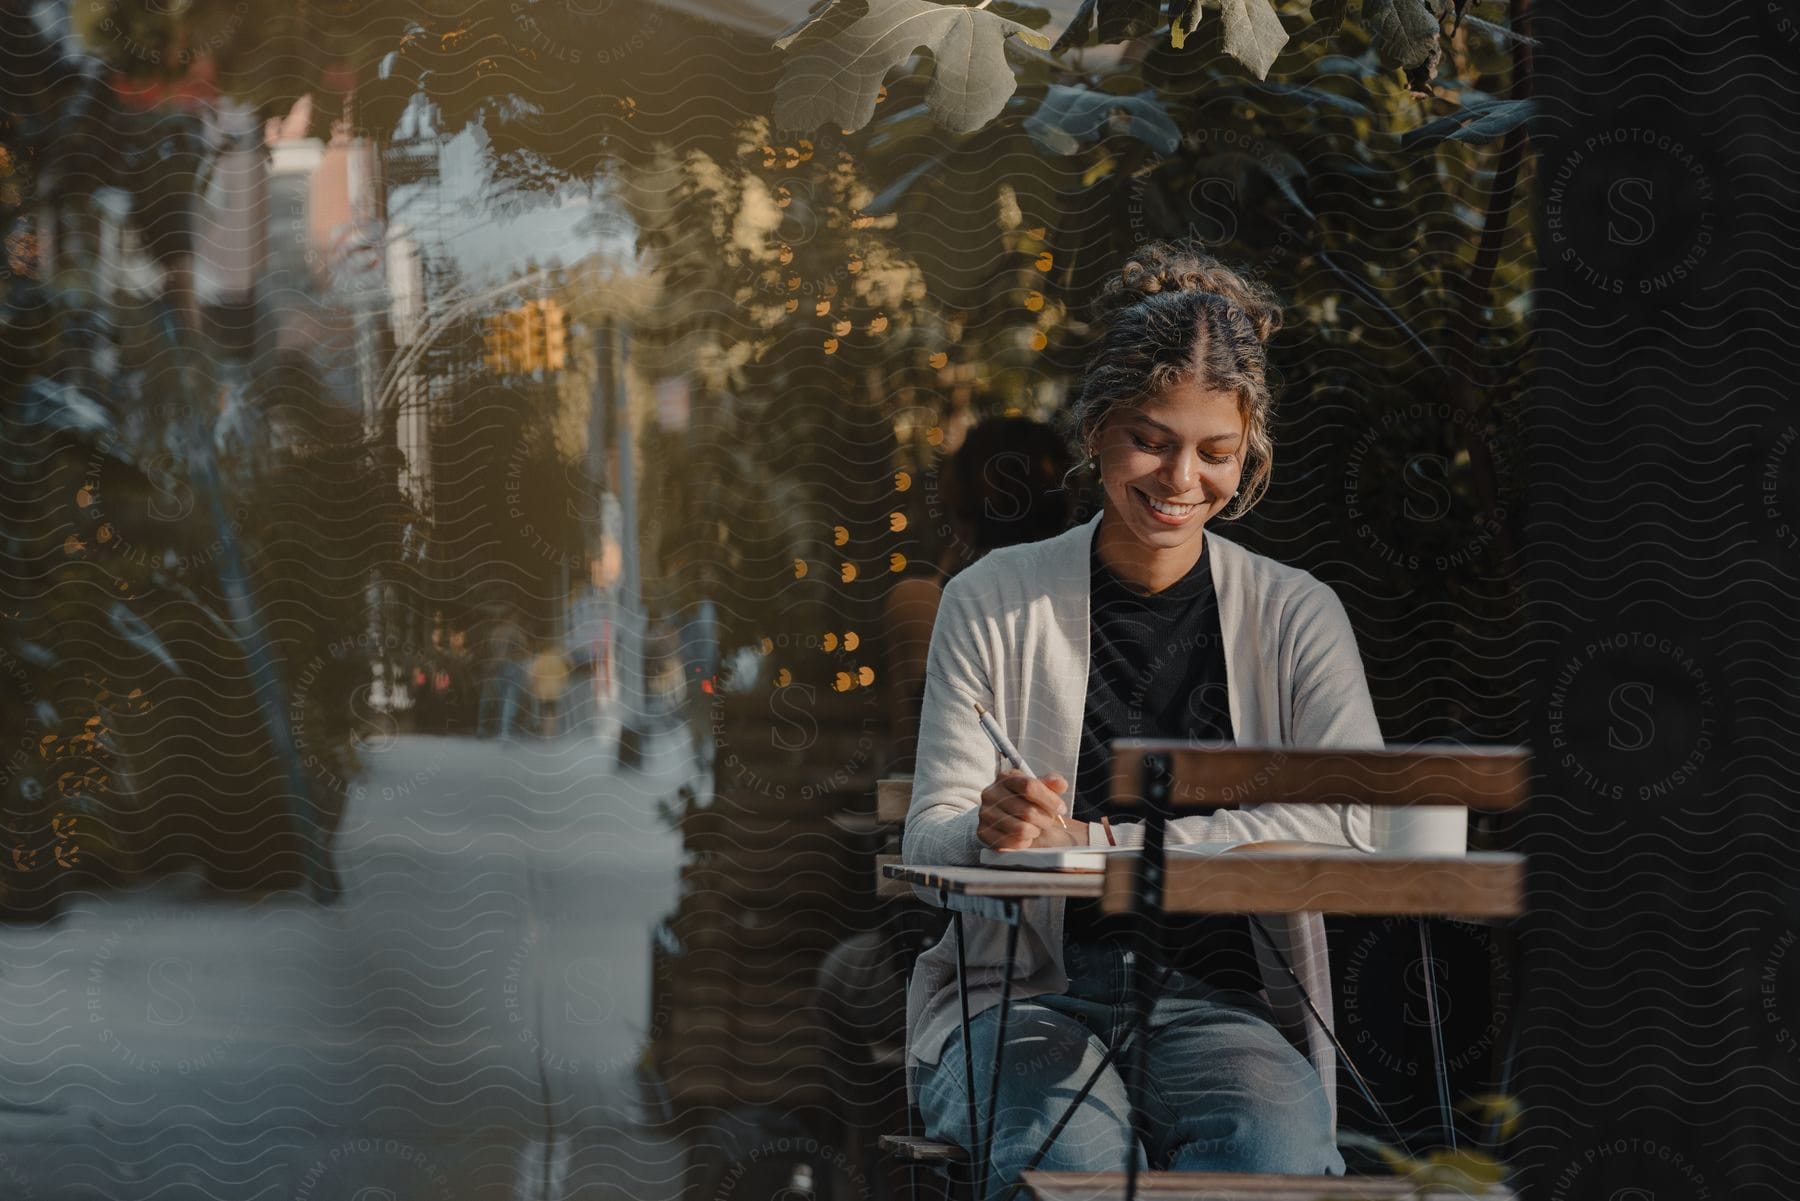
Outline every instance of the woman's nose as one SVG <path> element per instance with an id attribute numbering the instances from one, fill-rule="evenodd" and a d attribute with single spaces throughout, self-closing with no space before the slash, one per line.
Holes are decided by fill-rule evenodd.
<path id="1" fill-rule="evenodd" d="M 1179 452 L 1173 456 L 1173 463 L 1168 472 L 1171 491 L 1177 495 L 1185 493 L 1193 484 L 1198 477 L 1200 471 L 1199 456 L 1183 452 Z"/>

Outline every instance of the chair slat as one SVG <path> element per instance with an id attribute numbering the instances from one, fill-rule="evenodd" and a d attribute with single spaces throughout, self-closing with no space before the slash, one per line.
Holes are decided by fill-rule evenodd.
<path id="1" fill-rule="evenodd" d="M 1169 754 L 1175 783 L 1171 804 L 1177 809 L 1229 807 L 1278 803 L 1308 804 L 1352 802 L 1386 806 L 1423 805 L 1461 806 L 1481 810 L 1506 810 L 1523 803 L 1528 796 L 1530 753 L 1522 747 L 1481 747 L 1391 746 L 1381 750 L 1213 745 L 1176 740 L 1120 739 L 1112 742 L 1110 799 L 1120 809 L 1141 806 L 1142 760 L 1149 753 Z"/>
<path id="2" fill-rule="evenodd" d="M 877 801 L 877 818 L 884 823 L 894 824 L 904 822 L 910 805 L 913 785 L 913 776 L 883 777 L 876 783 Z"/>

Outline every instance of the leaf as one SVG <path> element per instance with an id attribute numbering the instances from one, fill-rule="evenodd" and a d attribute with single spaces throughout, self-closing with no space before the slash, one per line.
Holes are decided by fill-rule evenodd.
<path id="1" fill-rule="evenodd" d="M 884 77 L 921 47 L 931 50 L 934 60 L 933 77 L 925 99 L 935 121 L 953 132 L 973 132 L 999 113 L 1017 85 L 1005 58 L 1005 39 L 1015 37 L 1042 50 L 1049 40 L 1026 26 L 982 10 L 910 0 L 836 0 L 831 6 L 775 43 L 777 49 L 790 50 L 777 90 L 774 119 L 781 128 L 811 130 L 828 121 L 845 130 L 861 129 L 871 119 Z"/>
<path id="2" fill-rule="evenodd" d="M 868 216 L 884 216 L 893 212 L 900 201 L 917 182 L 933 170 L 943 166 L 942 154 L 927 159 L 906 172 L 871 200 L 860 212 Z"/>
<path id="3" fill-rule="evenodd" d="M 784 49 L 803 32 L 823 17 L 832 4 L 833 0 L 816 0 L 809 7 L 807 14 L 785 28 L 778 34 L 773 46 L 777 49 Z"/>
<path id="4" fill-rule="evenodd" d="M 1171 45 L 1173 49 L 1179 50 L 1185 47 L 1186 38 L 1197 29 L 1203 14 L 1203 0 L 1182 0 L 1181 5 L 1171 18 Z"/>
<path id="5" fill-rule="evenodd" d="M 1092 30 L 1094 13 L 1099 0 L 1083 0 L 1067 26 L 1051 48 L 1052 54 L 1060 54 L 1065 50 L 1072 47 L 1083 47 L 1089 44 Z"/>
<path id="6" fill-rule="evenodd" d="M 1515 29 L 1493 23 L 1471 15 L 1462 15 L 1458 23 L 1480 31 L 1492 39 L 1495 45 L 1502 46 L 1518 43 L 1534 47 L 1540 44 L 1537 40 L 1522 33 Z"/>
<path id="7" fill-rule="evenodd" d="M 1124 115 L 1124 132 L 1165 155 L 1173 154 L 1180 145 L 1180 131 L 1151 89 L 1134 95 L 1116 95 L 1063 85 L 1051 85 L 1037 111 L 1025 121 L 1024 128 L 1041 145 L 1053 153 L 1063 155 L 1077 154 L 1083 147 L 1103 138 L 1112 128 L 1116 115 Z"/>
<path id="8" fill-rule="evenodd" d="M 1531 120 L 1538 112 L 1532 99 L 1507 100 L 1496 99 L 1474 103 L 1403 133 L 1398 141 L 1402 151 L 1449 141 L 1477 144 L 1488 142 L 1503 136 Z"/>
<path id="9" fill-rule="evenodd" d="M 1313 0 L 1309 9 L 1313 30 L 1316 36 L 1330 36 L 1336 34 L 1342 27 L 1347 17 L 1349 0 Z"/>
<path id="10" fill-rule="evenodd" d="M 1260 79 L 1266 78 L 1269 69 L 1289 39 L 1285 29 L 1269 0 L 1222 0 L 1225 51 L 1240 61 Z"/>
<path id="11" fill-rule="evenodd" d="M 1378 59 L 1384 67 L 1412 71 L 1428 65 L 1434 70 L 1440 52 L 1441 20 L 1450 0 L 1363 0 L 1363 21 L 1371 35 Z"/>
<path id="12" fill-rule="evenodd" d="M 1421 1188 L 1439 1188 L 1457 1193 L 1469 1194 L 1503 1182 L 1506 1177 L 1505 1169 L 1488 1156 L 1474 1150 L 1439 1148 L 1428 1153 L 1423 1163 L 1408 1174 L 1409 1181 Z"/>
<path id="13" fill-rule="evenodd" d="M 914 138 L 926 136 L 935 138 L 939 136 L 931 120 L 927 106 L 922 103 L 897 110 L 885 112 L 867 136 L 866 146 L 869 154 L 880 157 L 890 155 L 895 148 Z"/>
<path id="14" fill-rule="evenodd" d="M 1314 77 L 1339 76 L 1347 78 L 1366 79 L 1378 73 L 1369 66 L 1363 57 L 1353 57 L 1339 54 L 1323 55 L 1314 65 Z"/>

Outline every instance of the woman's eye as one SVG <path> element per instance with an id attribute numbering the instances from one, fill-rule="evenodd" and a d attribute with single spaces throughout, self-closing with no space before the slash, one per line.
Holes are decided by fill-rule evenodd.
<path id="1" fill-rule="evenodd" d="M 1132 441 L 1138 448 L 1147 451 L 1159 453 L 1167 448 L 1158 444 L 1153 444 L 1136 435 L 1132 435 Z"/>

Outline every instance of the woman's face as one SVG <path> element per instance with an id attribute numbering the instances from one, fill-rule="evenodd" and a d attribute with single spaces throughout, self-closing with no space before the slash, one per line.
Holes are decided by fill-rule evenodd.
<path id="1" fill-rule="evenodd" d="M 1202 526 L 1228 505 L 1241 480 L 1247 428 L 1236 393 L 1207 389 L 1188 377 L 1135 408 L 1119 410 L 1106 421 L 1099 438 L 1099 460 L 1107 515 L 1118 522 L 1112 548 L 1129 561 L 1178 557 L 1190 565 L 1198 557 Z M 1171 512 L 1158 511 L 1152 500 Z"/>

